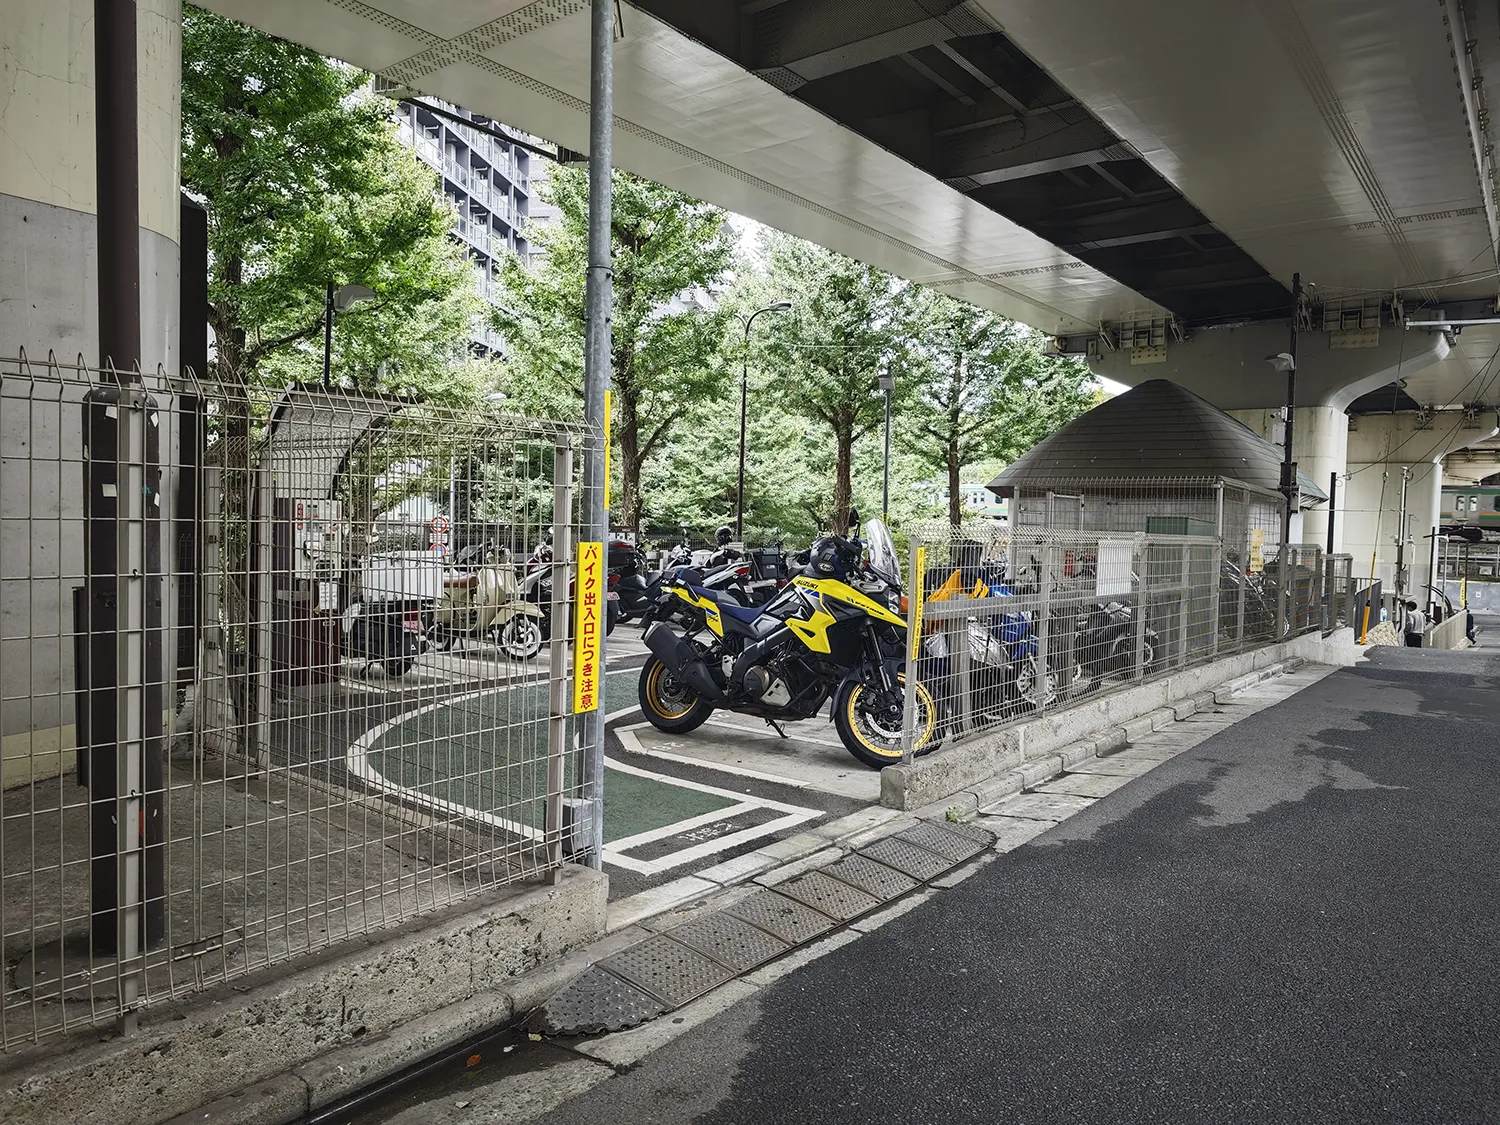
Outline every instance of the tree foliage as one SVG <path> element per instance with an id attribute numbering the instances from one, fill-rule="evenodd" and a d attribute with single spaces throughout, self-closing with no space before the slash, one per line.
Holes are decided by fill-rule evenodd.
<path id="1" fill-rule="evenodd" d="M 183 14 L 183 185 L 208 211 L 211 258 L 210 320 L 217 342 L 217 376 L 227 384 L 282 383 L 321 378 L 325 286 L 357 282 L 375 291 L 377 298 L 336 318 L 333 375 L 347 384 L 375 390 L 376 372 L 384 362 L 388 376 L 381 389 L 413 391 L 439 401 L 472 401 L 484 375 L 468 360 L 467 338 L 479 308 L 470 268 L 447 235 L 453 216 L 437 194 L 437 178 L 397 141 L 388 103 L 365 90 L 367 75 L 313 52 L 190 6 Z"/>
<path id="2" fill-rule="evenodd" d="M 901 416 L 900 443 L 926 471 L 943 474 L 947 479 L 949 521 L 956 526 L 963 517 L 961 478 L 964 467 L 992 459 L 1009 461 L 1092 405 L 1092 376 L 1081 362 L 1044 355 L 1041 336 L 1023 325 L 932 290 L 918 290 L 910 329 L 909 370 L 914 385 Z"/>
<path id="3" fill-rule="evenodd" d="M 702 296 L 722 282 L 732 262 L 733 248 L 723 211 L 619 170 L 613 176 L 612 244 L 613 252 L 612 373 L 621 486 L 615 506 L 621 523 L 638 528 L 645 508 L 642 467 L 698 404 L 717 396 L 725 387 L 725 365 L 721 344 L 728 312 Z M 506 294 L 498 321 L 513 346 L 506 391 L 523 409 L 559 416 L 576 416 L 582 397 L 588 214 L 587 174 L 581 167 L 557 166 L 551 169 L 546 193 L 559 217 L 535 236 L 543 255 L 530 270 L 514 257 L 506 263 L 502 275 Z"/>
<path id="4" fill-rule="evenodd" d="M 913 287 L 878 270 L 784 233 L 767 231 L 763 238 L 761 271 L 745 286 L 745 297 L 754 302 L 789 299 L 794 307 L 761 329 L 757 351 L 761 367 L 772 374 L 777 399 L 788 410 L 812 421 L 827 432 L 833 445 L 832 489 L 827 508 L 828 527 L 844 527 L 852 502 L 853 451 L 856 441 L 883 426 L 885 406 L 878 382 L 883 371 L 897 373 L 898 395 L 911 383 L 898 377 L 907 362 Z"/>

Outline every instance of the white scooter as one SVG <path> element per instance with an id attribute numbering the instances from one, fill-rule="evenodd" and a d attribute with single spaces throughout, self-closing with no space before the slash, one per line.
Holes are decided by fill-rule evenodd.
<path id="1" fill-rule="evenodd" d="M 523 597 L 512 566 L 499 560 L 493 552 L 486 552 L 483 565 L 471 573 L 451 572 L 441 579 L 441 593 L 434 607 L 428 638 L 430 647 L 440 650 L 450 649 L 458 640 L 485 640 L 497 645 L 512 659 L 527 660 L 538 655 L 543 642 L 542 611 L 539 606 Z"/>

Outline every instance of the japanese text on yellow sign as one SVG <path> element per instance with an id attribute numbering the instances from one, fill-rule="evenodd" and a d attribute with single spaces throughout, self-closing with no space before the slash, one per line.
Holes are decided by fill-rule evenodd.
<path id="1" fill-rule="evenodd" d="M 1263 528 L 1252 528 L 1250 534 L 1250 550 L 1247 570 L 1251 573 L 1259 573 L 1264 571 L 1263 549 L 1266 533 Z"/>
<path id="2" fill-rule="evenodd" d="M 574 663 L 573 672 L 574 696 L 573 713 L 591 712 L 598 708 L 602 677 L 601 644 L 605 608 L 603 546 L 601 542 L 581 542 L 578 546 L 578 566 L 576 586 Z"/>
<path id="3" fill-rule="evenodd" d="M 924 598 L 925 546 L 919 546 L 916 551 L 914 571 L 911 582 L 911 596 L 915 599 L 914 608 L 914 615 L 911 632 L 911 661 L 915 662 L 920 657 Z"/>

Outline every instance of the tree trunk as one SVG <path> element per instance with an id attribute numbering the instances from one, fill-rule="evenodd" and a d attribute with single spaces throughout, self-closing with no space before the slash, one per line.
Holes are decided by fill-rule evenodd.
<path id="1" fill-rule="evenodd" d="M 852 424 L 836 424 L 835 431 L 837 452 L 832 533 L 843 535 L 847 529 L 852 498 L 851 468 L 852 460 L 853 428 Z"/>
<path id="2" fill-rule="evenodd" d="M 952 528 L 956 530 L 962 522 L 961 471 L 959 452 L 956 442 L 950 440 L 946 456 L 948 475 L 949 503 L 949 521 Z"/>
<path id="3" fill-rule="evenodd" d="M 637 394 L 632 388 L 620 388 L 620 408 L 618 432 L 621 469 L 621 494 L 618 506 L 621 521 L 632 531 L 639 532 L 643 505 L 640 489 L 640 480 L 643 457 L 640 452 L 640 434 Z"/>

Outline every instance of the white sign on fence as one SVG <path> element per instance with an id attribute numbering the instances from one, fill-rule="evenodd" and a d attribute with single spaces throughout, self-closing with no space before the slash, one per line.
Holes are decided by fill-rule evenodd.
<path id="1" fill-rule="evenodd" d="M 1101 539 L 1098 545 L 1096 577 L 1096 596 L 1103 598 L 1129 595 L 1132 590 L 1132 565 L 1135 540 L 1125 539 Z"/>

